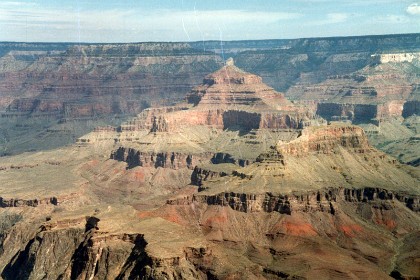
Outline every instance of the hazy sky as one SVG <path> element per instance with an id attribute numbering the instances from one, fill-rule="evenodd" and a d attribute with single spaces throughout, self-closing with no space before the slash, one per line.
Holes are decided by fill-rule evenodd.
<path id="1" fill-rule="evenodd" d="M 388 0 L 292 0 L 288 1 L 278 0 L 212 0 L 208 1 L 180 0 L 71 0 L 26 0 L 6 1 L 0 0 L 0 41 L 89 42 L 122 42 L 169 41 L 232 40 L 255 39 L 274 39 L 312 37 L 402 33 L 420 33 L 420 2 L 409 0 L 392 1 Z"/>

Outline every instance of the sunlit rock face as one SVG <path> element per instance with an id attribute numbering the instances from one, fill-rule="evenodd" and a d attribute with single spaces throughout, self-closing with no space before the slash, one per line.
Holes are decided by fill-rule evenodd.
<path id="1" fill-rule="evenodd" d="M 365 279 L 417 278 L 418 274 L 420 215 L 419 170 L 401 163 L 396 159 L 374 148 L 367 138 L 377 126 L 371 125 L 365 130 L 349 123 L 349 119 L 382 114 L 383 119 L 398 114 L 402 107 L 409 115 L 417 106 L 390 99 L 381 104 L 325 102 L 323 114 L 331 111 L 332 116 L 348 116 L 347 123 L 327 122 L 315 115 L 319 102 L 312 100 L 290 102 L 283 95 L 264 83 L 251 69 L 230 60 L 200 76 L 198 83 L 204 78 L 204 82 L 193 89 L 187 97 L 188 102 L 172 106 L 150 108 L 121 124 L 110 126 L 104 125 L 79 138 L 75 144 L 57 149 L 0 158 L 0 278 L 5 279 L 324 279 L 358 278 Z M 261 54 L 255 51 L 248 54 L 265 69 L 272 64 L 281 64 L 291 77 L 295 74 L 292 65 L 306 67 L 301 80 L 326 77 L 311 74 L 310 65 L 319 63 L 325 72 L 355 67 L 369 54 L 334 55 L 324 60 L 314 56 L 334 46 L 344 52 L 351 46 L 368 47 L 355 38 L 337 39 L 305 39 L 294 41 L 305 54 L 279 55 L 279 49 Z M 81 103 L 67 107 L 67 116 L 91 115 L 108 108 Z M 346 98 L 361 100 L 378 100 L 378 88 L 364 87 L 350 90 Z M 117 49 L 110 45 L 85 48 L 87 57 L 107 52 L 112 60 Z M 19 108 L 29 110 L 32 106 L 29 98 L 15 103 L 4 115 L 13 119 Z M 138 65 L 152 65 L 161 58 L 151 56 L 136 58 Z M 58 112 L 61 105 L 51 102 L 40 102 L 37 107 Z M 373 38 L 368 41 L 369 50 L 378 42 L 386 45 L 388 41 Z M 149 48 L 159 56 L 166 45 L 153 45 Z M 282 71 L 277 67 L 277 74 L 264 76 L 281 83 L 277 76 Z M 407 125 L 416 127 L 416 119 L 410 114 Z M 170 64 L 173 58 L 167 58 L 167 70 L 176 71 Z M 174 53 L 184 51 L 184 44 L 179 44 Z M 405 94 L 399 87 L 395 92 L 401 96 Z M 56 134 L 60 126 L 49 133 Z M 147 50 L 133 47 L 138 52 Z M 380 126 L 381 133 L 388 127 Z M 15 129 L 23 125 L 16 122 Z M 385 81 L 378 77 L 378 84 Z M 359 75 L 356 81 L 363 82 Z"/>

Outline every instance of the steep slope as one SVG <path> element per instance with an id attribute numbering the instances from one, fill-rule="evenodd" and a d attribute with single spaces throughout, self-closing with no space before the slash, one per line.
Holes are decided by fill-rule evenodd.
<path id="1" fill-rule="evenodd" d="M 315 117 L 313 113 L 304 106 L 295 105 L 285 99 L 283 95 L 266 86 L 258 76 L 245 72 L 238 68 L 230 61 L 228 65 L 209 75 L 205 78 L 202 85 L 195 87 L 187 97 L 188 104 L 182 104 L 172 107 L 155 108 L 145 110 L 135 118 L 117 128 L 108 128 L 100 129 L 78 140 L 79 144 L 98 143 L 120 144 L 120 148 L 112 153 L 112 158 L 128 162 L 130 168 L 137 166 L 170 166 L 175 169 L 185 167 L 192 168 L 200 162 L 204 162 L 223 154 L 224 160 L 242 165 L 255 161 L 256 157 L 268 147 L 274 144 L 280 139 L 289 140 L 296 136 L 304 126 L 315 124 L 324 124 L 323 120 Z"/>
<path id="2" fill-rule="evenodd" d="M 296 84 L 303 84 L 310 85 L 322 82 L 332 76 L 350 74 L 370 64 L 371 55 L 379 53 L 389 53 L 418 52 L 419 34 L 402 34 L 400 35 L 391 35 L 355 37 L 309 38 L 281 41 L 281 40 L 253 42 L 227 42 L 224 46 L 224 51 L 229 51 L 229 46 L 232 45 L 233 51 L 240 50 L 240 47 L 253 46 L 244 52 L 239 52 L 235 58 L 239 67 L 257 74 L 263 78 L 265 83 L 280 91 L 286 91 Z M 290 99 L 293 95 L 287 95 Z"/>
<path id="3" fill-rule="evenodd" d="M 312 85 L 327 80 L 336 75 L 346 76 L 366 67 L 371 61 L 371 55 L 379 53 L 407 53 L 418 52 L 419 34 L 403 34 L 375 36 L 281 40 L 218 42 L 103 44 L 16 43 L 0 42 L 0 102 L 2 137 L 0 148 L 3 154 L 14 154 L 26 151 L 46 149 L 44 143 L 50 143 L 55 147 L 70 143 L 93 127 L 104 123 L 97 120 L 105 115 L 112 115 L 118 118 L 135 115 L 146 107 L 173 104 L 183 98 L 185 92 L 200 83 L 201 78 L 222 66 L 224 57 L 228 55 L 235 57 L 236 63 L 240 68 L 259 75 L 266 84 L 278 91 L 286 91 L 286 96 L 291 97 L 295 84 L 299 88 L 307 86 L 312 91 Z M 410 100 L 404 104 L 399 101 L 381 106 L 378 110 L 374 107 L 359 106 L 358 111 L 378 111 L 380 115 L 396 115 L 404 105 L 404 116 L 413 114 L 417 107 L 417 100 Z M 49 130 L 57 131 L 68 130 L 68 125 L 63 126 L 61 120 L 74 122 L 83 119 L 81 124 L 76 123 L 71 134 L 58 132 L 51 136 Z M 15 122 L 26 124 L 18 129 L 23 132 L 18 136 L 14 134 Z M 111 116 L 104 124 L 116 124 Z M 34 136 L 40 135 L 43 141 L 34 141 Z M 315 108 L 316 104 L 311 101 L 305 103 Z M 45 125 L 38 125 L 45 120 Z"/>
<path id="4" fill-rule="evenodd" d="M 300 137 L 287 143 L 280 142 L 273 148 L 259 156 L 256 162 L 245 167 L 222 164 L 220 168 L 231 173 L 219 178 L 204 179 L 199 189 L 187 185 L 190 177 L 182 175 L 187 168 L 153 167 L 144 166 L 127 169 L 124 163 L 107 159 L 106 152 L 109 148 L 97 146 L 71 147 L 58 151 L 34 154 L 10 158 L 9 164 L 2 158 L 0 175 L 3 182 L 13 182 L 13 192 L 9 186 L 3 186 L 0 214 L 2 218 L 0 263 L 2 279 L 30 278 L 95 279 L 130 279 L 141 276 L 157 279 L 229 279 L 237 277 L 244 279 L 320 278 L 370 278 L 393 279 L 389 276 L 415 277 L 420 275 L 416 261 L 420 253 L 416 245 L 419 237 L 419 170 L 399 164 L 370 146 L 361 128 L 345 125 L 304 128 Z M 13 181 L 6 178 L 21 178 Z"/>
<path id="5" fill-rule="evenodd" d="M 288 95 L 305 102 L 317 103 L 317 114 L 329 120 L 345 120 L 361 125 L 365 130 L 375 146 L 405 162 L 415 163 L 419 159 L 420 155 L 415 144 L 418 127 L 416 119 L 419 112 L 417 106 L 419 95 L 418 89 L 420 82 L 419 75 L 420 57 L 419 53 L 392 53 L 390 54 L 380 54 L 372 56 L 371 64 L 350 75 L 334 76 L 319 84 L 311 85 L 302 84 L 294 86 L 288 91 Z M 412 121 L 405 122 L 409 117 Z"/>
<path id="6" fill-rule="evenodd" d="M 70 45 L 66 46 L 50 44 L 41 45 L 31 44 L 14 46 L 17 50 L 11 50 L 0 58 L 0 102 L 2 137 L 0 148 L 3 154 L 13 154 L 34 149 L 46 149 L 49 144 L 51 148 L 70 143 L 99 125 L 119 125 L 126 116 L 131 116 L 152 105 L 170 104 L 175 102 L 204 76 L 221 65 L 221 59 L 212 53 L 194 50 L 186 44 L 178 43 L 138 43 L 140 44 L 82 45 Z M 25 124 L 18 129 L 23 132 L 16 136 L 16 123 Z M 35 140 L 42 137 L 42 143 Z M 53 135 L 48 131 L 56 131 Z M 70 133 L 60 132 L 70 130 Z"/>
<path id="7" fill-rule="evenodd" d="M 264 85 L 259 77 L 241 70 L 230 63 L 205 78 L 203 84 L 193 89 L 187 98 L 192 103 L 146 110 L 119 127 L 104 126 L 78 139 L 76 144 L 61 149 L 0 158 L 0 228 L 0 274 L 3 279 L 134 279 L 251 279 L 378 278 L 419 277 L 418 260 L 420 253 L 417 244 L 420 237 L 420 210 L 419 169 L 402 164 L 370 146 L 361 127 L 337 123 L 328 125 L 309 108 L 289 102 L 283 95 Z"/>
<path id="8" fill-rule="evenodd" d="M 144 102 L 157 101 L 157 96 L 161 99 L 168 98 L 175 100 L 200 78 L 220 65 L 221 60 L 211 53 L 194 50 L 186 44 L 178 43 L 138 43 L 140 44 L 89 45 L 71 46 L 64 52 L 49 52 L 41 53 L 36 56 L 30 51 L 13 51 L 2 57 L 3 73 L 1 82 L 2 86 L 2 96 L 15 95 L 15 101 L 8 104 L 6 111 L 25 114 L 32 113 L 57 113 L 67 118 L 90 117 L 97 115 L 111 113 L 135 113 L 144 107 Z"/>

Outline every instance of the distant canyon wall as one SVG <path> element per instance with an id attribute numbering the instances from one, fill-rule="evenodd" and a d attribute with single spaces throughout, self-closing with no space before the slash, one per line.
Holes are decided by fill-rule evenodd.
<path id="1" fill-rule="evenodd" d="M 408 52 L 406 53 L 394 53 L 376 54 L 372 55 L 372 58 L 379 63 L 395 63 L 408 62 L 412 62 L 415 60 L 419 60 L 420 58 L 420 52 L 414 52 L 412 53 Z"/>
<path id="2" fill-rule="evenodd" d="M 404 115 L 411 115 L 416 112 L 415 105 L 405 105 L 407 102 L 400 100 L 396 100 L 383 103 L 384 104 L 360 104 L 338 103 L 329 102 L 323 103 L 319 103 L 317 109 L 317 114 L 331 120 L 348 120 L 356 122 L 365 122 L 363 123 L 375 122 L 394 117 L 400 117 Z M 406 113 L 403 114 L 404 107 Z"/>
<path id="3" fill-rule="evenodd" d="M 185 43 L 92 44 L 26 43 L 0 43 L 0 110 L 7 111 L 4 116 L 27 115 L 42 113 L 53 113 L 66 118 L 90 117 L 103 114 L 134 114 L 151 105 L 167 105 L 183 99 L 188 91 L 194 86 L 201 83 L 203 77 L 219 68 L 223 63 L 219 42 L 193 42 Z M 299 82 L 310 84 L 322 81 L 331 75 L 349 74 L 371 63 L 371 54 L 389 52 L 388 59 L 394 59 L 391 51 L 406 52 L 406 59 L 410 60 L 420 42 L 420 34 L 332 38 L 224 42 L 224 55 L 234 56 L 236 65 L 245 70 L 262 76 L 263 81 L 279 91 L 284 91 Z"/>
<path id="4" fill-rule="evenodd" d="M 9 51 L 0 58 L 0 109 L 11 115 L 19 113 L 24 114 L 34 114 L 46 112 L 54 112 L 65 118 L 92 117 L 107 114 L 135 114 L 152 105 L 166 105 L 182 100 L 185 93 L 189 91 L 192 86 L 198 84 L 206 74 L 215 70 L 222 65 L 222 59 L 213 53 L 194 50 L 186 44 L 180 43 L 145 43 L 141 44 L 110 44 L 70 46 L 65 50 L 60 52 L 48 51 L 38 53 L 34 55 L 30 48 L 36 48 L 38 44 L 26 45 L 29 50 Z M 3 48 L 13 48 L 13 43 L 10 44 Z M 53 44 L 51 48 L 57 47 Z"/>

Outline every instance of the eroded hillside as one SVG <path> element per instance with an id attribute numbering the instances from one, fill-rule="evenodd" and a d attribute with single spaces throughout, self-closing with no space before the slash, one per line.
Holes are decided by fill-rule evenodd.
<path id="1" fill-rule="evenodd" d="M 54 150 L 0 158 L 0 180 L 5 183 L 0 186 L 0 272 L 2 279 L 256 279 L 375 278 L 386 279 L 419 277 L 419 208 L 420 197 L 418 168 L 403 164 L 371 146 L 362 128 L 346 123 L 328 123 L 316 115 L 313 108 L 290 102 L 284 95 L 265 85 L 260 77 L 242 70 L 230 61 L 219 70 L 205 77 L 203 83 L 192 89 L 185 102 L 174 106 L 148 109 L 120 126 L 103 126 L 80 138 L 74 145 Z"/>
<path id="2" fill-rule="evenodd" d="M 361 95 L 366 100 L 362 102 L 363 106 L 357 106 L 356 112 L 371 110 L 381 115 L 394 115 L 404 106 L 404 118 L 411 116 L 418 106 L 416 98 L 407 97 L 416 87 L 417 82 L 411 78 L 418 72 L 411 62 L 405 61 L 402 72 L 393 68 L 383 70 L 380 75 L 363 72 L 372 62 L 372 54 L 408 54 L 418 52 L 419 34 L 414 34 L 400 35 L 306 39 L 220 42 L 108 44 L 0 43 L 0 105 L 1 115 L 0 148 L 3 155 L 14 154 L 27 151 L 58 147 L 70 143 L 99 125 L 117 125 L 145 108 L 173 104 L 183 99 L 190 88 L 200 84 L 201 78 L 219 68 L 227 56 L 234 56 L 238 66 L 246 71 L 258 74 L 266 84 L 290 98 L 303 99 L 302 90 L 308 92 L 305 104 L 317 111 L 317 104 L 324 95 L 318 93 L 327 87 L 333 95 L 350 91 L 352 96 Z M 390 95 L 394 89 L 385 86 L 390 76 L 397 89 L 392 103 L 379 106 L 370 103 L 370 95 L 387 91 Z M 359 79 L 375 78 L 377 84 L 385 84 L 379 91 L 372 85 Z M 342 107 L 343 100 L 333 100 L 334 111 Z M 377 114 L 369 113 L 362 119 L 368 121 Z M 405 162 L 417 161 L 416 158 L 400 157 Z M 404 137 L 399 143 L 414 141 Z M 327 85 L 333 79 L 334 87 Z M 341 88 L 336 84 L 345 83 Z M 377 143 L 383 146 L 389 143 Z M 327 82 L 326 86 L 318 85 Z M 335 79 L 338 74 L 341 78 Z"/>

